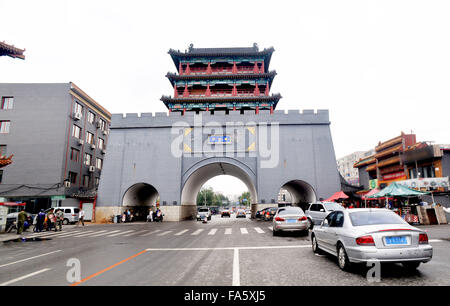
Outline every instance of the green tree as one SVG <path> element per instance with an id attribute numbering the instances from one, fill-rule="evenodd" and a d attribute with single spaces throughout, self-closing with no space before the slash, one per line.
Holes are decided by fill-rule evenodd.
<path id="1" fill-rule="evenodd" d="M 212 188 L 210 187 L 208 188 L 202 188 L 197 195 L 197 205 L 200 206 L 204 206 L 205 204 L 208 206 L 212 206 L 214 201 L 215 195 L 215 194 Z"/>
<path id="2" fill-rule="evenodd" d="M 250 192 L 246 191 L 248 192 L 243 192 L 239 197 L 239 201 L 242 205 L 249 206 L 251 203 L 251 197 Z"/>

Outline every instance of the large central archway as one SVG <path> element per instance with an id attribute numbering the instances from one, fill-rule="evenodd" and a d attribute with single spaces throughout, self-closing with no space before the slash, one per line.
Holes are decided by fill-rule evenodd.
<path id="1" fill-rule="evenodd" d="M 181 196 L 182 212 L 182 219 L 190 219 L 196 212 L 196 201 L 197 195 L 203 185 L 212 178 L 221 175 L 229 175 L 235 177 L 243 182 L 246 186 L 251 195 L 251 205 L 258 202 L 256 187 L 256 175 L 244 165 L 239 165 L 224 161 L 212 161 L 203 165 L 197 165 L 188 171 L 186 177 L 182 190 Z"/>

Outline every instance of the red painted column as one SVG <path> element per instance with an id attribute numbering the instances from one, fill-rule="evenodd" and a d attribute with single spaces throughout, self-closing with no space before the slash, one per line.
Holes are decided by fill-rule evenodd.
<path id="1" fill-rule="evenodd" d="M 183 70 L 181 60 L 179 63 L 179 75 L 183 75 Z"/>
<path id="2" fill-rule="evenodd" d="M 188 62 L 187 64 L 187 68 L 186 66 L 185 74 L 189 75 L 190 73 L 190 67 Z"/>
<path id="3" fill-rule="evenodd" d="M 188 85 L 186 83 L 185 88 L 183 93 L 183 97 L 189 97 Z"/>
<path id="4" fill-rule="evenodd" d="M 233 111 L 236 111 L 236 106 L 234 104 L 233 109 Z"/>
<path id="5" fill-rule="evenodd" d="M 236 62 L 233 62 L 232 74 L 237 74 L 237 71 Z"/>
<path id="6" fill-rule="evenodd" d="M 271 105 L 270 108 L 270 114 L 273 114 L 273 105 Z"/>
<path id="7" fill-rule="evenodd" d="M 183 110 L 183 114 L 182 114 L 184 117 L 186 109 L 184 107 Z"/>
<path id="8" fill-rule="evenodd" d="M 268 96 L 269 94 L 269 82 L 266 83 L 265 95 Z"/>
<path id="9" fill-rule="evenodd" d="M 237 96 L 237 92 L 236 83 L 233 83 L 233 89 L 232 96 Z"/>
<path id="10" fill-rule="evenodd" d="M 265 71 L 264 65 L 264 61 L 262 61 L 261 65 L 261 69 L 260 73 L 264 73 Z"/>
<path id="11" fill-rule="evenodd" d="M 206 111 L 209 111 L 209 105 L 206 106 Z"/>
<path id="12" fill-rule="evenodd" d="M 256 106 L 256 110 L 255 113 L 258 114 L 259 114 L 259 106 Z"/>
<path id="13" fill-rule="evenodd" d="M 171 112 L 171 108 L 169 106 L 169 115 Z"/>
<path id="14" fill-rule="evenodd" d="M 205 96 L 210 97 L 211 95 L 210 86 L 208 82 L 206 92 L 205 91 Z"/>
<path id="15" fill-rule="evenodd" d="M 257 74 L 259 71 L 257 62 L 255 60 L 253 71 L 253 73 Z"/>
<path id="16" fill-rule="evenodd" d="M 254 96 L 259 96 L 260 94 L 259 88 L 257 83 L 255 83 Z"/>
<path id="17" fill-rule="evenodd" d="M 176 84 L 174 86 L 174 98 L 178 98 L 178 92 Z"/>
<path id="18" fill-rule="evenodd" d="M 212 72 L 210 63 L 209 62 L 207 68 L 206 73 L 208 74 L 212 74 Z"/>

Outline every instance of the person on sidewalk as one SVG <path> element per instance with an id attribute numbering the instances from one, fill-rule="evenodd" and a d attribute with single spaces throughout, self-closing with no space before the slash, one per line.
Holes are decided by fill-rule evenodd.
<path id="1" fill-rule="evenodd" d="M 81 222 L 84 227 L 84 218 L 85 214 L 84 210 L 80 209 L 79 214 L 79 219 L 77 224 L 77 228 L 80 222 L 81 220 Z"/>
<path id="2" fill-rule="evenodd" d="M 18 235 L 22 234 L 24 228 L 24 224 L 27 217 L 27 216 L 24 209 L 22 208 L 18 215 L 17 220 L 18 220 L 17 227 L 17 233 Z"/>
<path id="3" fill-rule="evenodd" d="M 56 215 L 56 220 L 55 231 L 57 231 L 57 227 L 59 227 L 59 231 L 62 231 L 62 225 L 64 218 L 64 213 L 61 208 L 56 211 L 55 217 Z"/>
<path id="4" fill-rule="evenodd" d="M 54 210 L 53 208 L 49 210 L 47 214 L 47 226 L 46 230 L 48 231 L 52 229 L 52 227 L 56 227 L 56 223 L 55 225 L 56 220 L 54 212 Z"/>
<path id="5" fill-rule="evenodd" d="M 37 218 L 36 225 L 36 231 L 38 232 L 42 232 L 44 226 L 45 216 L 46 216 L 44 211 L 45 210 L 41 209 L 36 218 Z"/>

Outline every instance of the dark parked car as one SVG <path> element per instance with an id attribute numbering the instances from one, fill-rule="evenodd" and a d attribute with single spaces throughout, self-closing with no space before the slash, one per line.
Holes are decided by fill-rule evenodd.
<path id="1" fill-rule="evenodd" d="M 265 211 L 264 215 L 263 216 L 263 220 L 268 221 L 274 220 L 273 219 L 273 218 L 276 213 L 278 209 L 277 207 L 272 207 Z"/>
<path id="2" fill-rule="evenodd" d="M 260 219 L 262 219 L 266 210 L 270 209 L 268 208 L 264 208 L 264 209 L 257 211 L 255 215 L 255 218 Z"/>

